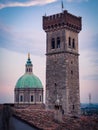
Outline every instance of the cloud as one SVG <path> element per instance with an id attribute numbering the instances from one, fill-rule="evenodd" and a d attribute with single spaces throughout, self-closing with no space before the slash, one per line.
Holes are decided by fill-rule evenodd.
<path id="1" fill-rule="evenodd" d="M 98 39 L 98 33 L 90 28 L 87 28 L 87 25 L 81 32 L 79 38 L 79 46 L 80 50 L 79 54 L 80 52 L 79 60 L 80 72 L 79 70 L 80 78 L 80 90 L 81 102 L 86 102 L 86 104 L 89 100 L 88 99 L 88 94 L 91 93 L 92 95 L 92 102 L 94 103 L 98 102 L 98 98 L 97 94 L 98 90 L 98 73 L 97 75 L 98 69 L 98 41 L 97 43 Z"/>
<path id="2" fill-rule="evenodd" d="M 38 5 L 42 5 L 51 3 L 56 1 L 58 0 L 28 0 L 24 2 L 15 1 L 11 1 L 3 3 L 0 3 L 0 9 L 6 8 L 9 7 L 28 7 Z"/>
<path id="3" fill-rule="evenodd" d="M 44 34 L 42 38 L 42 32 L 36 30 L 35 32 L 35 30 L 31 30 L 22 32 L 21 31 L 16 32 L 15 29 L 8 26 L 4 24 L 5 25 L 1 24 L 0 25 L 2 25 L 0 29 L 0 46 L 1 48 L 5 48 L 12 51 L 23 53 L 31 52 L 34 55 L 44 55 L 45 53 L 45 43 L 44 38 L 45 40 Z M 32 34 L 36 34 L 35 35 L 33 38 Z M 43 51 L 44 49 L 44 53 Z"/>
<path id="4" fill-rule="evenodd" d="M 98 82 L 98 73 L 97 75 L 98 69 L 98 58 L 95 56 L 98 55 L 98 52 L 95 52 L 91 50 L 83 50 L 85 51 L 81 51 L 80 60 L 80 78 L 83 80 L 97 80 Z"/>
<path id="5" fill-rule="evenodd" d="M 97 38 L 98 34 L 94 32 L 91 30 L 85 30 L 87 31 L 82 31 L 80 37 L 79 42 L 80 40 L 79 44 L 80 42 L 80 76 L 82 80 L 98 80 L 98 73 L 97 75 L 98 69 L 98 56 L 97 58 L 98 52 L 98 43 L 97 45 L 98 37 Z"/>
<path id="6" fill-rule="evenodd" d="M 65 0 L 68 2 L 87 2 L 89 0 Z"/>

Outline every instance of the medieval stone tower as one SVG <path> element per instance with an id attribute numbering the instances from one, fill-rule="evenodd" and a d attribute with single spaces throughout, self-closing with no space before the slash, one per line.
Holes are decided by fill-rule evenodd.
<path id="1" fill-rule="evenodd" d="M 58 98 L 62 106 L 62 108 L 65 114 L 79 115 L 80 113 L 80 103 L 79 84 L 79 62 L 78 55 L 79 57 L 78 48 L 78 34 L 81 30 L 81 17 L 78 17 L 71 14 L 66 10 L 65 10 L 61 13 L 49 16 L 43 16 L 43 29 L 45 30 L 46 34 L 46 104 L 47 108 L 52 109 L 54 108 L 55 103 L 57 99 Z"/>

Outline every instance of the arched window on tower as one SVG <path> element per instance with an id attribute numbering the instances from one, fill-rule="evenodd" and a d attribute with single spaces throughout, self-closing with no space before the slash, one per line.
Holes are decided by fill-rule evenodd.
<path id="1" fill-rule="evenodd" d="M 60 48 L 60 37 L 57 37 L 57 48 Z"/>
<path id="2" fill-rule="evenodd" d="M 68 44 L 70 48 L 71 46 L 71 37 L 68 38 Z"/>
<path id="3" fill-rule="evenodd" d="M 75 39 L 73 39 L 72 42 L 72 48 L 75 49 Z"/>
<path id="4" fill-rule="evenodd" d="M 55 39 L 53 37 L 51 40 L 51 49 L 55 49 Z"/>

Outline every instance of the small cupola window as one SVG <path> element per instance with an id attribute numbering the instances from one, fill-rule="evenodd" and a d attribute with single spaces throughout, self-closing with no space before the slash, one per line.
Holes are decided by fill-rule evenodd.
<path id="1" fill-rule="evenodd" d="M 30 58 L 30 53 L 28 53 L 28 58 L 26 64 L 26 73 L 32 73 L 32 66 L 33 66 L 31 61 Z"/>

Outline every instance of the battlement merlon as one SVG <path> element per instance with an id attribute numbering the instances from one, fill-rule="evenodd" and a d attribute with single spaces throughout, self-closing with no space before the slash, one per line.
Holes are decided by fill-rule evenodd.
<path id="1" fill-rule="evenodd" d="M 81 31 L 82 27 L 82 18 L 80 17 L 78 17 L 67 12 L 69 11 L 65 10 L 61 13 L 60 13 L 48 16 L 43 16 L 43 28 L 46 32 L 59 29 L 60 28 L 65 28 L 70 29 L 74 31 L 79 33 Z"/>

